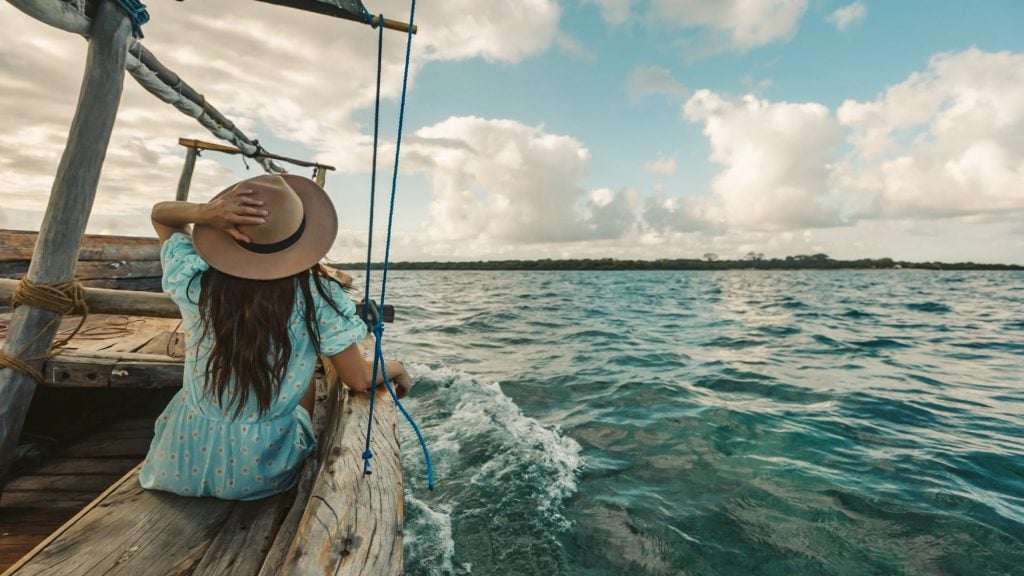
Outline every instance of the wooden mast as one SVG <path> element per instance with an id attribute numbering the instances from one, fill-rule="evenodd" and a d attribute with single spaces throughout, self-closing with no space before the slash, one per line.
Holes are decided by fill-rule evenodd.
<path id="1" fill-rule="evenodd" d="M 187 201 L 192 177 L 198 153 L 198 149 L 192 147 L 188 148 L 184 166 L 179 181 L 176 194 L 176 201 Z"/>
<path id="2" fill-rule="evenodd" d="M 82 236 L 92 207 L 102 166 L 122 93 L 127 46 L 131 28 L 128 16 L 110 0 L 101 0 L 93 23 L 83 81 L 75 114 L 51 191 L 48 205 L 40 230 L 27 278 L 34 283 L 55 283 L 72 279 Z M 1 368 L 0 373 L 0 486 L 5 481 L 36 385 L 31 377 L 11 368 Z M 58 324 L 49 322 L 57 313 L 28 306 L 19 306 L 14 312 L 4 344 L 4 353 L 24 359 L 38 357 L 48 352 Z M 36 370 L 44 364 L 41 359 L 30 362 Z"/>

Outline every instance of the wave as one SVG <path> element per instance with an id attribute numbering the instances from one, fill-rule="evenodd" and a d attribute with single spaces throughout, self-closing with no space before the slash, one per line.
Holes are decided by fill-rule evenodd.
<path id="1" fill-rule="evenodd" d="M 408 574 L 430 575 L 468 573 L 498 567 L 505 571 L 520 558 L 536 567 L 539 551 L 547 559 L 546 573 L 563 573 L 566 563 L 557 535 L 572 525 L 563 514 L 563 502 L 577 491 L 577 475 L 582 465 L 581 446 L 572 438 L 528 415 L 494 382 L 481 382 L 465 372 L 451 368 L 411 364 L 410 369 L 417 377 L 416 391 L 407 404 L 411 412 L 419 415 L 437 473 L 436 492 L 426 492 L 424 464 L 413 434 L 403 430 L 403 460 L 411 522 L 406 523 Z"/>

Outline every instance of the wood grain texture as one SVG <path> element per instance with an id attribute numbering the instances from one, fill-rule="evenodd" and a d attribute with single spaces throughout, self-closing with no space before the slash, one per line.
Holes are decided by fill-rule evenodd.
<path id="1" fill-rule="evenodd" d="M 125 388 L 173 388 L 180 387 L 183 379 L 183 363 L 181 359 L 158 354 L 142 354 L 130 352 L 66 350 L 47 360 L 43 368 L 44 385 L 52 387 Z"/>
<path id="2" fill-rule="evenodd" d="M 122 92 L 127 43 L 131 29 L 126 14 L 110 1 L 100 2 L 92 27 L 83 80 L 76 111 L 50 194 L 48 205 L 36 242 L 27 278 L 36 283 L 52 283 L 72 278 L 82 237 L 95 196 L 96 189 Z M 0 371 L 0 484 L 6 478 L 36 384 L 29 375 L 3 367 Z M 4 344 L 4 353 L 25 358 L 36 358 L 48 351 L 57 328 L 51 321 L 57 313 L 21 305 L 14 311 Z M 34 369 L 41 368 L 42 360 L 32 361 Z"/>
<path id="3" fill-rule="evenodd" d="M 127 289 L 115 290 L 96 287 L 85 287 L 85 299 L 91 314 L 104 314 L 137 316 L 159 318 L 180 318 L 180 311 L 167 294 L 146 292 Z M 9 301 L 17 285 L 17 280 L 0 278 L 0 302 Z M 384 305 L 384 322 L 390 323 L 394 321 L 396 311 L 392 305 Z M 154 279 L 125 279 L 118 282 L 145 281 L 154 281 L 159 288 L 159 278 Z M 362 316 L 363 302 L 355 303 L 357 315 Z"/>
<path id="4" fill-rule="evenodd" d="M 161 263 L 157 260 L 109 260 L 107 261 L 79 261 L 76 266 L 74 276 L 80 280 L 106 280 L 152 278 L 160 278 L 162 274 Z M 29 260 L 14 260 L 10 261 L 0 261 L 0 278 L 11 279 L 19 279 L 27 272 L 30 264 Z"/>
<path id="5" fill-rule="evenodd" d="M 236 502 L 204 498 L 183 498 L 170 494 L 145 490 L 139 485 L 136 471 L 111 493 L 107 495 L 92 509 L 78 518 L 54 540 L 37 552 L 15 573 L 21 575 L 47 575 L 56 576 L 98 574 L 144 576 L 152 575 L 187 574 L 197 565 L 235 507 Z"/>
<path id="6" fill-rule="evenodd" d="M 378 394 L 374 411 L 373 474 L 363 475 L 362 460 L 369 407 L 369 395 L 344 395 L 340 421 L 326 447 L 327 452 L 295 537 L 286 555 L 280 574 L 393 575 L 402 573 L 403 486 L 399 441 L 394 403 L 383 388 Z"/>
<path id="7" fill-rule="evenodd" d="M 187 201 L 188 197 L 193 173 L 196 161 L 197 151 L 195 148 L 188 148 L 186 152 L 186 157 L 177 187 L 176 196 L 176 201 Z"/>
<path id="8" fill-rule="evenodd" d="M 313 420 L 318 443 L 318 451 L 303 464 L 292 504 L 283 521 L 272 546 L 268 552 L 259 572 L 259 576 L 274 576 L 280 573 L 287 553 L 297 532 L 306 508 L 326 447 L 326 431 L 335 429 L 341 413 L 339 400 L 340 386 L 333 371 L 328 370 L 324 378 L 316 378 L 318 388 Z"/>
<path id="9" fill-rule="evenodd" d="M 99 235 L 87 234 L 83 236 L 77 260 L 82 261 L 159 261 L 160 246 L 156 238 L 144 237 Z M 0 229 L 0 261 L 26 261 L 31 259 L 36 243 L 38 232 Z"/>
<path id="10" fill-rule="evenodd" d="M 217 576 L 232 575 L 247 576 L 256 574 L 262 565 L 265 556 L 274 540 L 287 506 L 287 501 L 292 493 L 278 495 L 258 501 L 238 502 L 197 565 L 191 576 Z"/>

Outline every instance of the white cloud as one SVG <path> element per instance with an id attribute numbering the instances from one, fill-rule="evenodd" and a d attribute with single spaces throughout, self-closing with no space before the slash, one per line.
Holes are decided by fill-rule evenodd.
<path id="1" fill-rule="evenodd" d="M 645 169 L 652 173 L 664 175 L 670 175 L 674 174 L 677 168 L 676 158 L 672 157 L 660 157 L 656 160 L 645 163 Z"/>
<path id="2" fill-rule="evenodd" d="M 583 43 L 579 39 L 565 33 L 559 33 L 556 37 L 554 42 L 561 52 L 573 59 L 592 64 L 596 62 L 597 58 L 596 54 Z"/>
<path id="3" fill-rule="evenodd" d="M 768 102 L 749 95 L 739 100 L 731 99 L 707 90 L 698 90 L 683 107 L 687 120 L 702 123 L 711 148 L 710 160 L 724 167 L 712 182 L 713 198 L 687 201 L 678 206 L 666 206 L 670 210 L 682 210 L 685 220 L 700 218 L 717 225 L 764 230 L 837 225 L 841 223 L 839 206 L 829 197 L 829 165 L 842 138 L 839 126 L 827 108 L 817 103 Z"/>
<path id="4" fill-rule="evenodd" d="M 684 27 L 702 27 L 713 33 L 704 39 L 704 50 L 710 52 L 733 50 L 742 52 L 777 41 L 784 41 L 793 37 L 797 31 L 799 21 L 807 9 L 807 0 L 652 0 L 649 16 L 652 20 Z"/>
<path id="5" fill-rule="evenodd" d="M 836 10 L 825 19 L 840 31 L 844 31 L 851 26 L 864 20 L 867 16 L 867 8 L 863 2 L 857 1 Z"/>
<path id="6" fill-rule="evenodd" d="M 942 227 L 991 236 L 985 225 L 1005 235 L 1005 245 L 1020 244 L 1021 229 L 995 224 L 1002 219 L 1017 220 L 1024 211 L 1024 54 L 988 53 L 973 48 L 960 53 L 935 55 L 927 68 L 890 87 L 874 101 L 843 103 L 835 114 L 821 104 L 772 102 L 749 95 L 738 100 L 700 89 L 684 106 L 685 118 L 702 124 L 711 149 L 710 159 L 723 167 L 711 182 L 711 195 L 656 196 L 644 202 L 643 223 L 663 239 L 679 238 L 679 234 L 698 233 L 707 238 L 753 238 L 766 233 L 786 235 L 818 227 L 817 238 L 847 239 L 860 253 L 887 254 L 878 238 L 901 246 L 903 257 L 913 252 L 903 234 L 922 234 L 923 229 L 938 237 L 963 239 Z M 970 249 L 947 250 L 961 259 L 978 259 L 980 241 L 970 241 Z M 942 260 L 941 253 L 921 247 L 916 253 Z M 1021 261 L 1008 247 L 1000 252 L 1003 260 Z M 854 230 L 866 231 L 879 237 L 855 239 Z M 844 254 L 832 244 L 831 252 Z M 750 244 L 737 241 L 734 248 Z"/>
<path id="7" fill-rule="evenodd" d="M 565 242 L 618 237 L 631 227 L 635 219 L 632 210 L 635 194 L 601 189 L 587 193 L 582 185 L 590 159 L 590 152 L 575 138 L 547 133 L 540 127 L 528 126 L 512 120 L 454 117 L 432 126 L 421 128 L 408 143 L 407 168 L 425 173 L 433 192 L 429 224 L 424 231 L 425 236 L 437 241 L 470 240 L 485 244 Z"/>
<path id="8" fill-rule="evenodd" d="M 677 81 L 669 70 L 662 67 L 650 65 L 637 65 L 631 71 L 627 81 L 627 93 L 632 104 L 639 104 L 644 98 L 654 95 L 661 95 L 670 101 L 676 101 L 686 96 L 688 92 L 684 85 Z"/>
<path id="9" fill-rule="evenodd" d="M 153 18 L 146 26 L 146 46 L 253 137 L 268 136 L 308 148 L 319 161 L 337 165 L 341 172 L 366 173 L 369 164 L 371 137 L 361 130 L 353 115 L 372 105 L 376 70 L 376 32 L 362 25 L 247 0 L 220 0 L 216 2 L 158 2 L 148 6 Z M 17 210 L 18 221 L 6 224 L 30 229 L 38 226 L 75 106 L 87 45 L 80 37 L 47 27 L 2 2 L 0 16 L 6 31 L 0 41 L 0 169 L 4 174 L 0 187 L 8 221 Z M 99 187 L 90 230 L 109 229 L 110 218 L 121 217 L 127 222 L 117 230 L 123 233 L 151 234 L 146 214 L 153 202 L 173 197 L 184 153 L 177 143 L 178 136 L 212 139 L 196 122 L 150 96 L 128 77 Z M 512 3 L 480 3 L 468 0 L 425 3 L 416 11 L 420 32 L 414 40 L 410 82 L 414 84 L 420 68 L 429 61 L 478 58 L 511 63 L 546 49 L 555 41 L 560 13 L 556 0 L 530 0 Z M 391 32 L 385 40 L 383 98 L 395 99 L 400 91 L 405 43 L 402 35 Z M 231 169 L 202 160 L 194 173 L 193 188 L 196 198 L 208 197 L 233 178 Z M 394 18 L 406 19 L 407 1 L 381 0 L 374 7 Z"/>
<path id="10" fill-rule="evenodd" d="M 864 191 L 874 199 L 869 214 L 880 217 L 936 217 L 1024 210 L 1024 54 L 988 53 L 973 48 L 962 52 L 933 56 L 926 71 L 912 74 L 908 79 L 887 89 L 878 99 L 868 102 L 845 101 L 838 111 L 839 122 L 848 129 L 855 154 L 840 166 L 843 186 Z"/>
<path id="11" fill-rule="evenodd" d="M 630 15 L 632 0 L 581 0 L 581 4 L 589 4 L 598 6 L 600 10 L 602 17 L 606 22 L 613 25 L 617 25 L 625 23 L 629 19 Z"/>

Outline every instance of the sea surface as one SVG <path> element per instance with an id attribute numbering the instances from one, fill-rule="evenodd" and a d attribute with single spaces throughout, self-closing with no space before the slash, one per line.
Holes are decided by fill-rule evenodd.
<path id="1" fill-rule="evenodd" d="M 406 362 L 418 381 L 406 404 L 424 430 L 436 470 L 437 488 L 429 492 L 422 456 L 411 430 L 403 425 L 406 524 L 405 558 L 408 575 L 971 575 L 1024 575 L 1024 274 L 1017 272 L 884 271 L 578 272 L 488 272 L 402 271 L 390 273 L 388 303 L 396 305 L 398 319 L 384 334 L 385 353 Z"/>

